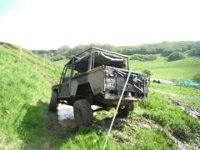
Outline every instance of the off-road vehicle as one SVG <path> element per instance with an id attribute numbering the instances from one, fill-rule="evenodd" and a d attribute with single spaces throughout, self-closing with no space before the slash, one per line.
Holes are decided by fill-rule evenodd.
<path id="1" fill-rule="evenodd" d="M 101 110 L 109 110 L 109 108 L 116 107 L 123 89 L 126 80 L 129 72 L 129 61 L 128 56 L 98 48 L 92 47 L 72 58 L 64 67 L 59 84 L 52 87 L 52 95 L 51 100 L 49 106 L 50 111 L 56 112 L 58 103 L 66 103 L 74 107 L 74 113 L 75 121 L 78 126 L 87 126 L 92 124 L 93 120 L 93 112 Z M 131 72 L 131 74 L 122 99 L 118 113 L 118 117 L 128 117 L 129 111 L 133 111 L 135 101 L 143 100 L 147 98 L 148 92 L 147 82 L 148 82 L 146 75 L 134 72 Z M 91 105 L 96 105 L 100 106 L 99 109 L 93 110 L 92 109 Z"/>

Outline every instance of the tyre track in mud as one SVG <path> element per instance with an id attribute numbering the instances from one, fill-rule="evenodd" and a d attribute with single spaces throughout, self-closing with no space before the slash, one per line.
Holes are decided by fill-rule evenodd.
<path id="1" fill-rule="evenodd" d="M 189 113 L 191 116 L 199 120 L 200 123 L 200 109 L 198 108 L 192 107 L 184 103 L 179 100 L 174 99 L 173 97 L 176 96 L 174 97 L 184 98 L 184 97 L 183 95 L 179 95 L 174 93 L 171 93 L 164 91 L 153 89 L 150 90 L 154 92 L 155 92 L 169 96 L 169 99 L 172 104 L 177 106 Z"/>

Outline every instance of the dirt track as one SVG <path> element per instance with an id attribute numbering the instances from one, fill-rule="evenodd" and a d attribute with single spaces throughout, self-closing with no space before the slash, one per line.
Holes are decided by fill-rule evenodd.
<path id="1" fill-rule="evenodd" d="M 176 105 L 178 106 L 189 113 L 190 115 L 196 118 L 200 121 L 200 109 L 196 108 L 193 108 L 189 106 L 182 102 L 181 102 L 171 99 L 171 102 Z"/>

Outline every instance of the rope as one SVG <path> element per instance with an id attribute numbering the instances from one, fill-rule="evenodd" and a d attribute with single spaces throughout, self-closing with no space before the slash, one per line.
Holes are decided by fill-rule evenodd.
<path id="1" fill-rule="evenodd" d="M 110 136 L 111 131 L 116 117 L 119 107 L 123 97 L 125 89 L 126 89 L 126 86 L 130 77 L 131 71 L 129 71 L 129 73 L 127 77 L 127 79 L 124 85 L 123 90 L 122 92 L 117 106 L 112 120 L 108 133 L 103 146 L 102 150 L 105 150 L 108 140 Z"/>

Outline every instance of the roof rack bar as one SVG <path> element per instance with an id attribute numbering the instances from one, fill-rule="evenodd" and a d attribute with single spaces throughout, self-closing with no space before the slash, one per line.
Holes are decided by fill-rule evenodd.
<path id="1" fill-rule="evenodd" d="M 76 55 L 75 57 L 79 56 L 87 51 L 92 50 L 92 47 L 89 48 L 82 52 Z"/>
<path id="2" fill-rule="evenodd" d="M 79 56 L 87 51 L 94 50 L 92 49 L 99 50 L 100 51 L 109 53 L 123 57 L 128 58 L 128 56 L 126 55 L 121 54 L 114 52 L 103 49 L 96 47 L 91 47 L 86 50 L 76 55 L 75 57 Z"/>
<path id="3" fill-rule="evenodd" d="M 114 52 L 103 49 L 95 47 L 90 47 L 93 49 L 94 49 L 105 52 L 117 55 L 123 57 L 128 58 L 128 56 L 126 55 L 121 54 Z"/>

